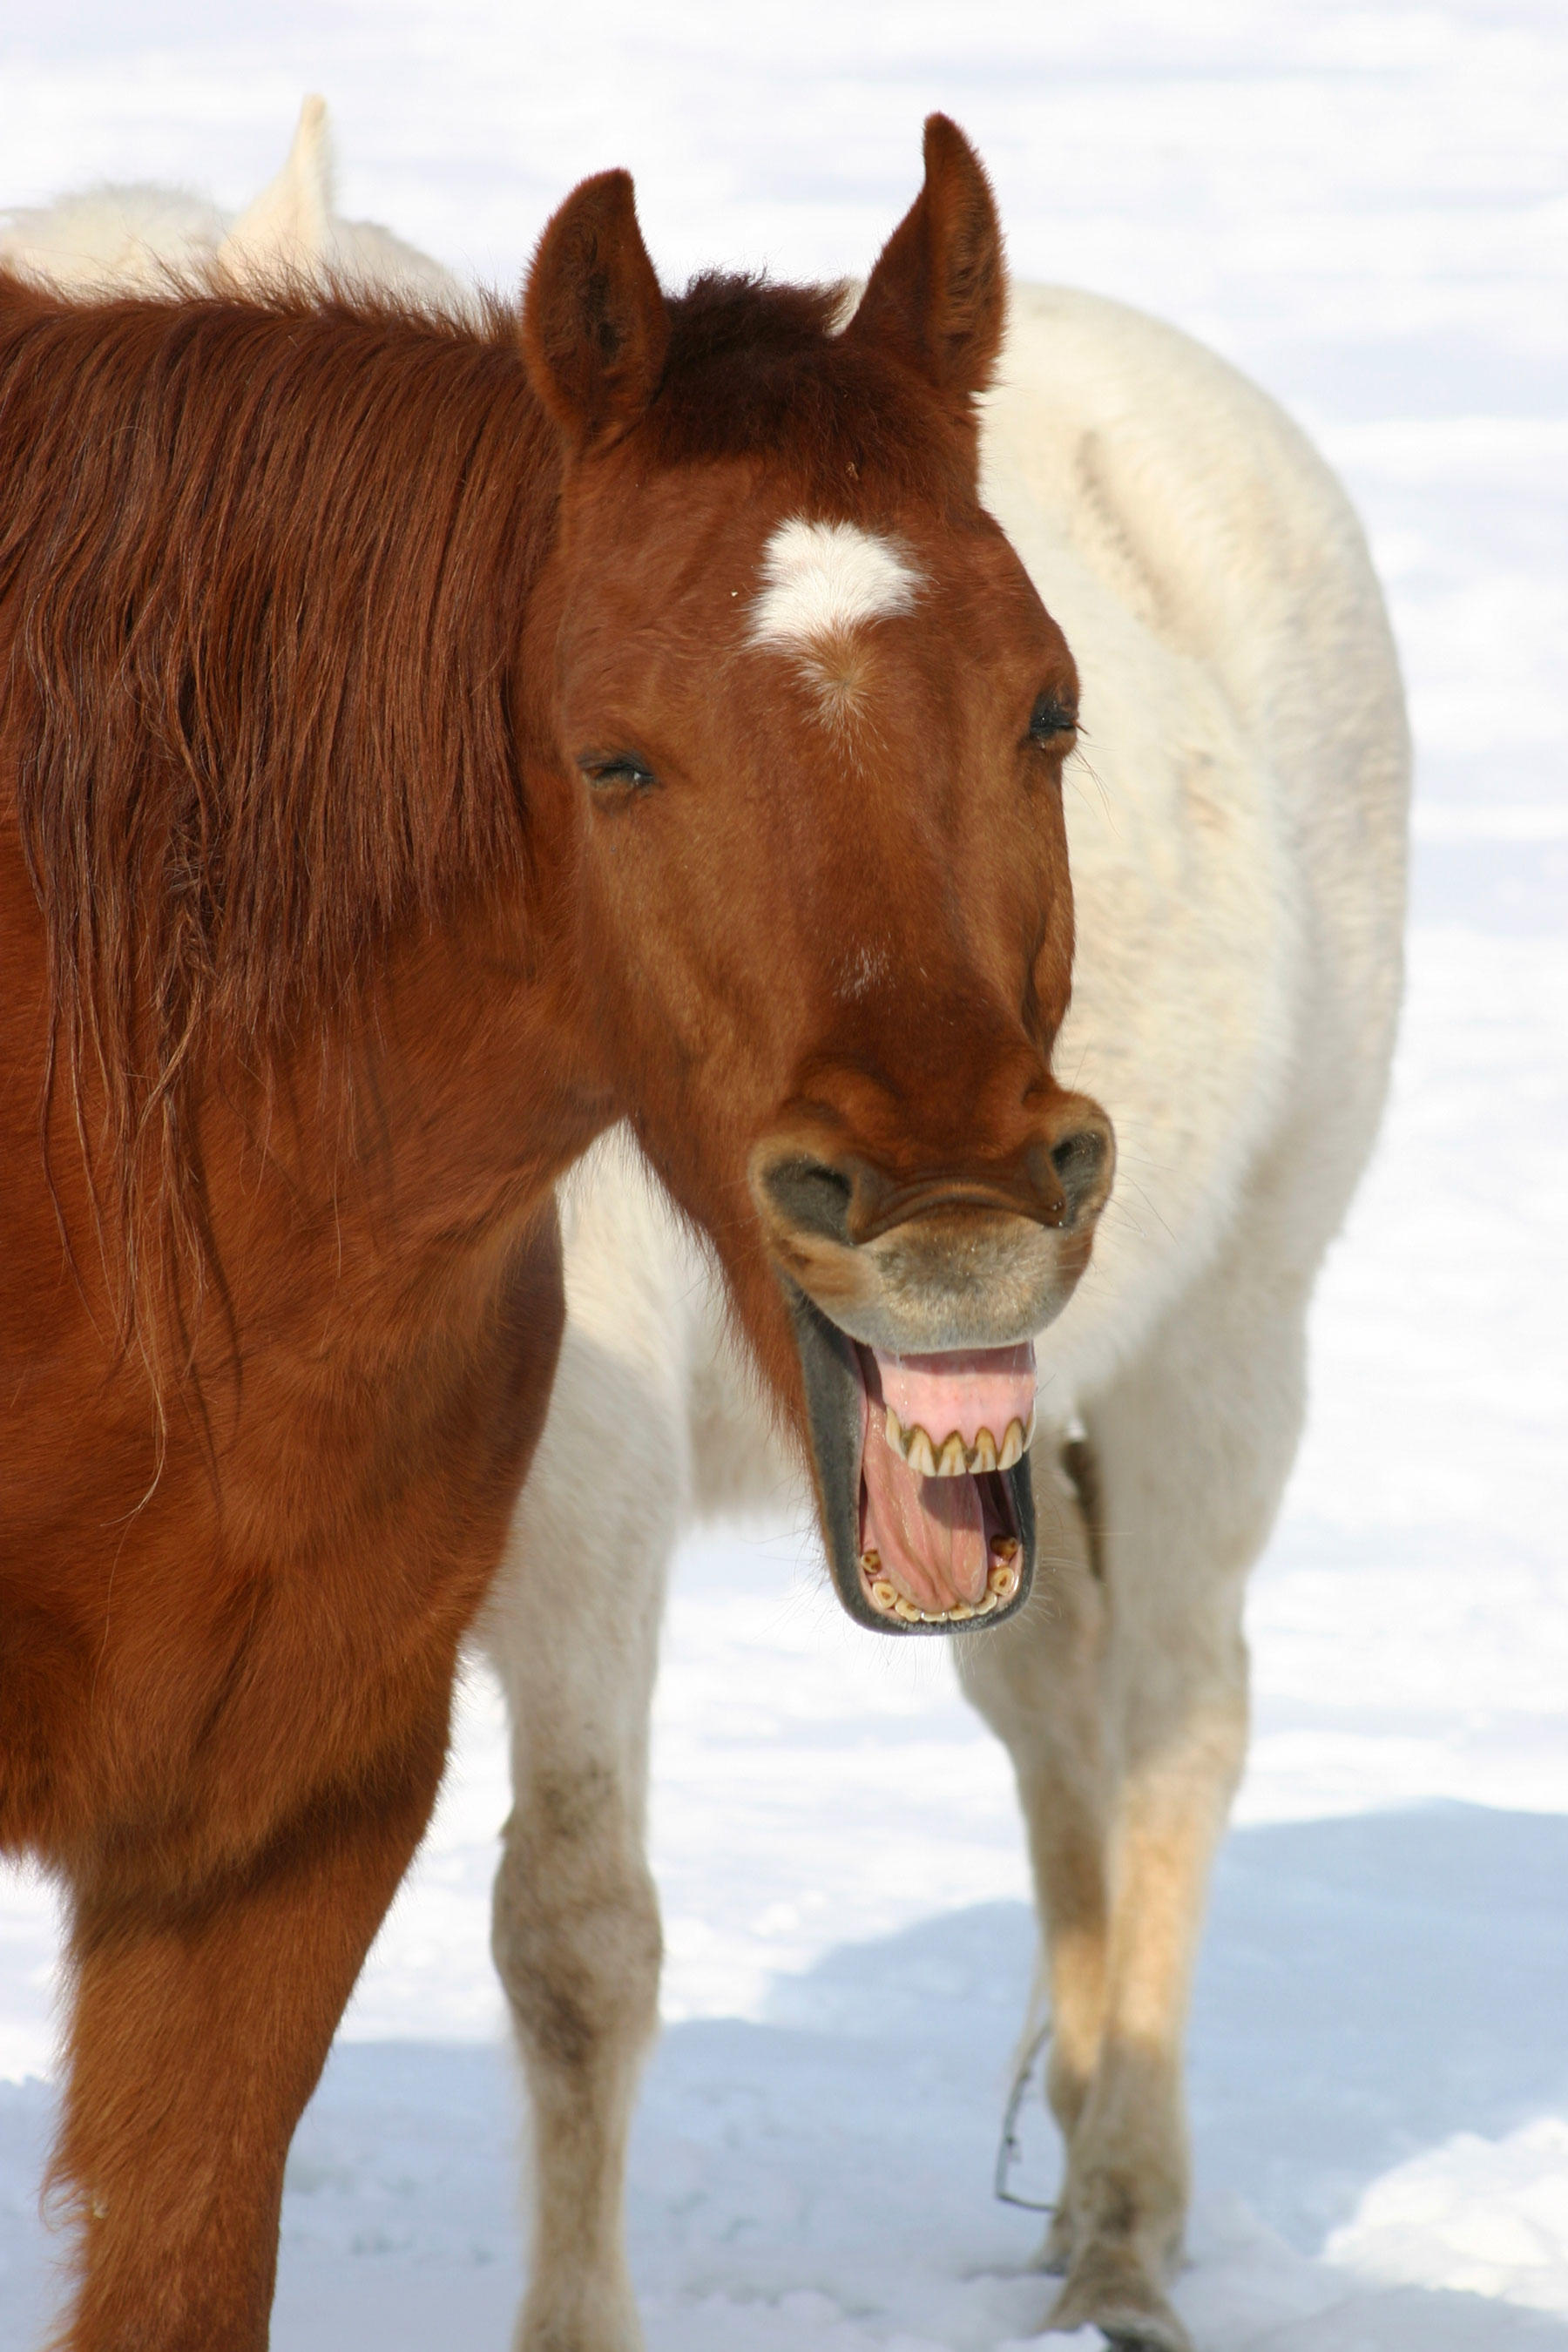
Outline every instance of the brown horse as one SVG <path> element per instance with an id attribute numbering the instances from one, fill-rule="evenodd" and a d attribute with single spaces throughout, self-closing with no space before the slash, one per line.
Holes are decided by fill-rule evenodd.
<path id="1" fill-rule="evenodd" d="M 443 1763 L 456 1647 L 493 1569 L 546 1404 L 563 1317 L 552 1180 L 620 1116 L 719 1254 L 747 1334 L 812 1463 L 835 1580 L 862 1622 L 900 1633 L 1017 1609 L 1032 1566 L 1028 1489 L 1004 1433 L 1033 1399 L 1026 1340 L 1071 1294 L 1110 1179 L 1109 1127 L 1048 1068 L 1070 982 L 1071 914 L 1058 793 L 1077 706 L 1071 657 L 977 492 L 974 409 L 1003 328 L 1004 277 L 991 193 L 962 135 L 932 117 L 923 186 L 841 333 L 832 295 L 714 278 L 662 296 L 621 173 L 584 183 L 545 231 L 519 317 L 497 307 L 482 330 L 359 300 L 195 294 L 77 303 L 0 279 L 0 1841 L 58 1871 L 71 1895 L 70 2074 L 54 2177 L 81 2231 L 70 2346 L 209 2352 L 265 2343 L 285 2151 L 365 1951 L 427 1819 Z M 905 1443 L 866 1442 L 880 1399 Z"/>

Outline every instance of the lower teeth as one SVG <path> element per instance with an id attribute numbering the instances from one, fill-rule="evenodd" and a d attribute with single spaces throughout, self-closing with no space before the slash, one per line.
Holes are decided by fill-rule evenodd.
<path id="1" fill-rule="evenodd" d="M 942 1612 L 926 1612 L 900 1593 L 893 1582 L 881 1573 L 880 1553 L 869 1547 L 859 1557 L 863 1585 L 873 1606 L 884 1616 L 894 1616 L 902 1622 L 935 1624 L 967 1622 L 991 1614 L 1016 1596 L 1021 1578 L 1021 1545 L 1016 1538 L 1002 1538 L 993 1547 L 985 1592 L 975 1605 L 960 1602 Z"/>

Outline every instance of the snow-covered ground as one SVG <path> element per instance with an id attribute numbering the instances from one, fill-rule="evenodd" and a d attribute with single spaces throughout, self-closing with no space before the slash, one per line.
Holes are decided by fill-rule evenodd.
<path id="1" fill-rule="evenodd" d="M 1386 1139 L 1321 1294 L 1312 1420 L 1283 1520 L 1253 1589 L 1258 1734 L 1205 1953 L 1192 2055 L 1199 2203 L 1180 2301 L 1205 2352 L 1568 2352 L 1568 16 L 1558 0 L 1398 7 L 1387 0 L 1102 0 L 1093 8 L 850 0 L 552 10 L 514 0 L 62 2 L 0 29 L 5 195 L 23 202 L 98 177 L 181 177 L 237 205 L 277 166 L 302 91 L 323 89 L 339 120 L 346 210 L 384 218 L 459 266 L 512 279 L 552 203 L 584 171 L 625 161 L 667 277 L 715 258 L 822 274 L 862 268 L 917 184 L 920 117 L 942 103 L 973 131 L 994 172 L 1019 272 L 1082 281 L 1179 320 L 1252 370 L 1303 418 L 1352 484 L 1392 595 L 1421 755 L 1410 1003 Z M 682 1559 L 659 1696 L 654 1834 L 668 1937 L 666 2018 L 634 2146 L 631 2227 L 652 2352 L 991 2352 L 1032 2339 L 1047 2297 L 1025 2267 L 1038 2225 L 990 2196 L 995 2137 L 1030 1960 L 1024 1859 L 1003 1756 L 957 1698 L 942 1652 L 857 1636 L 782 1528 L 693 1542 Z M 291 2162 L 275 2340 L 281 2352 L 504 2344 L 521 2263 L 513 2215 L 518 2112 L 486 1947 L 488 1884 L 507 1795 L 499 1701 L 476 1676 L 439 1821 L 378 1945 Z M 42 1886 L 0 1879 L 0 2343 L 19 2352 L 41 2332 L 50 2282 L 34 2189 L 47 2129 L 52 1910 Z M 1021 2188 L 1048 2195 L 1054 2156 L 1031 2110 Z"/>

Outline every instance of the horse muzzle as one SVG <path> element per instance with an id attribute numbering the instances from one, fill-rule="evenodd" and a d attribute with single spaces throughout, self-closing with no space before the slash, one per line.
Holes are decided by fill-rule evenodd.
<path id="1" fill-rule="evenodd" d="M 858 1622 L 885 1633 L 939 1632 L 1000 1621 L 1024 1606 L 1035 1571 L 1035 1531 L 1027 1456 L 1035 1413 L 1034 1339 L 1064 1307 L 1089 1260 L 1096 1221 L 1110 1189 L 1115 1147 L 1105 1116 L 1082 1097 L 1061 1097 L 1048 1124 L 1002 1162 L 940 1175 L 898 1176 L 855 1151 L 831 1150 L 800 1131 L 772 1138 L 752 1155 L 751 1182 L 789 1307 L 801 1359 L 815 1473 L 831 1570 L 843 1605 Z"/>

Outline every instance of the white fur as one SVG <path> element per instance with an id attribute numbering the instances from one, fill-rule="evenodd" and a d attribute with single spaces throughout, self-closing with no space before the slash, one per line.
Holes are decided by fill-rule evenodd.
<path id="1" fill-rule="evenodd" d="M 308 96 L 303 103 L 288 157 L 277 178 L 232 222 L 211 202 L 182 191 L 142 184 L 103 186 L 60 199 L 47 207 L 13 210 L 0 220 L 0 264 L 75 293 L 126 289 L 163 293 L 184 284 L 229 280 L 259 289 L 296 275 L 385 292 L 434 310 L 467 314 L 475 308 L 473 296 L 440 264 L 375 223 L 342 220 L 334 210 L 331 142 L 326 105 L 319 96 Z"/>
<path id="2" fill-rule="evenodd" d="M 763 559 L 763 584 L 752 604 L 749 632 L 754 643 L 808 651 L 881 617 L 910 609 L 922 583 L 921 575 L 889 539 L 846 522 L 812 521 L 797 517 L 780 524 L 770 539 Z"/>
<path id="3" fill-rule="evenodd" d="M 1222 362 L 1172 330 L 1087 294 L 1021 287 L 983 439 L 987 498 L 1069 638 L 1083 677 L 1084 742 L 1065 778 L 1078 934 L 1073 1003 L 1054 1057 L 1058 1076 L 1103 1102 L 1119 1133 L 1119 1181 L 1079 1294 L 1040 1341 L 1040 1419 L 1032 1461 L 1043 1551 L 1038 1607 L 960 1645 L 963 1685 L 1011 1749 L 1029 1828 L 1044 1930 L 1039 1993 L 1056 2021 L 1048 2092 L 1068 2144 L 1067 2180 L 1047 2251 L 1067 2279 L 1052 2318 L 1179 2352 L 1186 2340 L 1163 2291 L 1187 2197 L 1180 2051 L 1208 1865 L 1246 1751 L 1245 1578 L 1277 1510 L 1303 1414 L 1305 1316 L 1317 1270 L 1367 1157 L 1384 1093 L 1399 991 L 1408 751 L 1395 656 L 1360 530 L 1331 475 L 1279 409 Z M 610 1138 L 563 1189 L 569 1320 L 551 1410 L 482 1633 L 511 1700 L 516 1803 L 497 1886 L 495 1942 L 535 2101 L 537 2228 L 519 2347 L 632 2352 L 640 2341 L 622 2247 L 619 2189 L 637 2069 L 655 2021 L 658 1920 L 644 1849 L 647 1729 L 665 1571 L 680 1528 L 699 1517 L 798 1492 L 700 1254 L 621 1139 Z M 752 625 L 760 641 L 804 650 L 909 603 L 920 583 L 894 547 L 847 527 L 794 520 L 775 536 Z M 292 197 L 270 192 L 237 224 L 229 267 L 337 269 L 349 232 L 331 215 L 323 116 L 300 125 Z M 188 200 L 110 191 L 135 235 L 94 244 L 71 209 L 28 218 L 27 267 L 65 277 L 117 253 L 127 279 L 160 252 L 181 267 L 195 235 Z M 377 230 L 359 251 L 364 278 L 397 280 L 409 249 Z M 1100 1479 L 1099 1528 L 1086 1517 L 1086 1463 Z"/>
<path id="4" fill-rule="evenodd" d="M 277 177 L 234 221 L 216 253 L 217 266 L 238 280 L 261 286 L 296 271 L 330 278 L 351 292 L 356 285 L 437 310 L 468 312 L 473 299 L 444 267 L 375 223 L 345 221 L 336 212 L 334 199 L 335 165 L 326 105 L 318 95 L 305 99 L 288 158 Z"/>
<path id="5" fill-rule="evenodd" d="M 137 184 L 102 187 L 63 198 L 47 207 L 10 210 L 0 221 L 0 265 L 71 292 L 88 293 L 115 289 L 157 291 L 197 270 L 216 251 L 224 233 L 224 217 L 209 202 L 180 190 Z"/>

